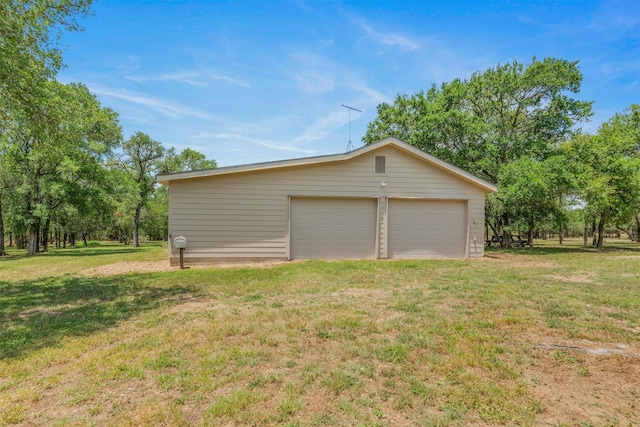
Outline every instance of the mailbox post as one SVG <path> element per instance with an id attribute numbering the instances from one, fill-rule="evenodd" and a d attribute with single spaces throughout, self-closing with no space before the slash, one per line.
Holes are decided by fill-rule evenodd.
<path id="1" fill-rule="evenodd" d="M 183 236 L 179 236 L 175 238 L 174 239 L 174 247 L 180 250 L 180 269 L 184 269 L 183 254 L 185 247 L 186 249 L 187 242 L 186 238 Z"/>

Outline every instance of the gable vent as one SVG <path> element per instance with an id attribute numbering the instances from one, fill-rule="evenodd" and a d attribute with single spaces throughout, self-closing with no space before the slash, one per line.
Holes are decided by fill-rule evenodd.
<path id="1" fill-rule="evenodd" d="M 385 174 L 386 172 L 386 160 L 385 156 L 375 156 L 375 173 L 378 174 Z"/>

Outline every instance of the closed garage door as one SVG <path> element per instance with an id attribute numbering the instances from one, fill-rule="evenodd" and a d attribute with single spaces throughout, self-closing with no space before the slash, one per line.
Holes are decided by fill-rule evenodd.
<path id="1" fill-rule="evenodd" d="M 375 241 L 377 217 L 376 213 L 377 199 L 291 198 L 291 220 L 290 225 L 291 259 L 330 259 L 353 258 L 373 258 L 375 253 Z"/>
<path id="2" fill-rule="evenodd" d="M 446 201 L 390 199 L 388 215 L 389 221 L 388 231 L 389 241 L 388 258 L 465 258 L 465 251 L 467 231 L 467 201 Z"/>

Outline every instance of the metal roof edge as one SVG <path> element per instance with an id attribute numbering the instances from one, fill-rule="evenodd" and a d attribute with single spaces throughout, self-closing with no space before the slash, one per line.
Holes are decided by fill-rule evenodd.
<path id="1" fill-rule="evenodd" d="M 165 184 L 171 181 L 176 180 L 199 178 L 236 173 L 260 171 L 284 167 L 288 167 L 301 166 L 347 160 L 363 154 L 373 149 L 372 146 L 379 143 L 373 143 L 345 153 L 334 154 L 292 159 L 255 163 L 192 171 L 161 174 L 156 174 L 156 181 Z"/>

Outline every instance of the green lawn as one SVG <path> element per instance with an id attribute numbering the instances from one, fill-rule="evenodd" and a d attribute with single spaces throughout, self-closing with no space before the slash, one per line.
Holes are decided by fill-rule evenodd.
<path id="1" fill-rule="evenodd" d="M 301 426 L 564 425 L 569 426 L 640 425 L 640 245 L 612 240 L 604 252 L 596 252 L 570 240 L 561 248 L 554 241 L 536 242 L 538 249 L 488 250 L 486 259 L 470 260 L 293 262 L 255 267 L 219 267 L 139 273 L 106 274 L 97 267 L 124 262 L 156 263 L 166 259 L 166 248 L 150 244 L 137 249 L 113 244 L 62 250 L 28 259 L 16 253 L 0 261 L 0 424 L 49 425 L 278 425 Z"/>

